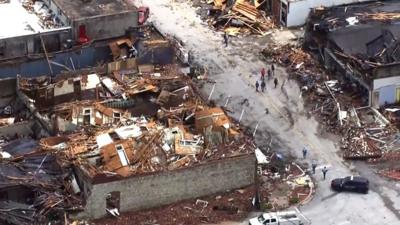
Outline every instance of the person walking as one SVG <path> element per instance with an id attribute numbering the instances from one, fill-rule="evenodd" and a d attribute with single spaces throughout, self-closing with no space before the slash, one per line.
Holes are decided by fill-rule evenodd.
<path id="1" fill-rule="evenodd" d="M 262 80 L 261 83 L 261 91 L 264 92 L 265 90 L 266 85 L 264 80 Z"/>
<path id="2" fill-rule="evenodd" d="M 258 79 L 255 84 L 256 90 L 256 92 L 258 92 L 259 84 Z"/>
<path id="3" fill-rule="evenodd" d="M 278 84 L 278 80 L 275 76 L 274 81 L 274 88 L 276 88 Z"/>
<path id="4" fill-rule="evenodd" d="M 302 150 L 303 158 L 305 159 L 307 155 L 308 150 L 305 146 Z"/>
<path id="5" fill-rule="evenodd" d="M 312 162 L 312 171 L 314 175 L 316 170 L 317 164 L 317 163 L 314 159 Z"/>
<path id="6" fill-rule="evenodd" d="M 228 35 L 225 31 L 223 37 L 224 39 L 225 47 L 228 47 Z"/>
<path id="7" fill-rule="evenodd" d="M 325 165 L 323 169 L 322 168 L 323 177 L 324 181 L 326 178 L 326 174 L 328 171 L 328 170 Z"/>
<path id="8" fill-rule="evenodd" d="M 261 80 L 264 80 L 265 78 L 265 68 L 262 68 L 261 71 Z"/>
<path id="9" fill-rule="evenodd" d="M 268 69 L 267 72 L 268 79 L 269 81 L 272 77 L 272 73 L 270 69 Z"/>
<path id="10" fill-rule="evenodd" d="M 272 75 L 275 76 L 275 68 L 273 62 L 271 65 Z"/>

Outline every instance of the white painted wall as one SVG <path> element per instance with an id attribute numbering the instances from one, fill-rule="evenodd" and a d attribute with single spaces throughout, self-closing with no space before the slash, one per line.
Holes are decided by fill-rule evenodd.
<path id="1" fill-rule="evenodd" d="M 371 1 L 369 0 L 297 0 L 291 1 L 289 1 L 289 10 L 287 20 L 287 27 L 299 26 L 304 24 L 305 23 L 311 8 L 319 7 L 320 6 L 324 6 L 326 7 L 339 5 L 346 4 L 362 2 Z"/>
<path id="2" fill-rule="evenodd" d="M 96 74 L 89 74 L 87 78 L 88 81 L 85 87 L 82 81 L 81 84 L 82 90 L 84 90 L 95 89 L 97 85 L 101 84 L 100 83 L 100 80 L 98 75 Z"/>
<path id="3" fill-rule="evenodd" d="M 385 78 L 375 79 L 373 82 L 373 90 L 376 90 L 381 88 L 387 86 L 393 85 L 400 86 L 400 76 L 395 76 L 393 77 L 389 77 Z"/>
<path id="4" fill-rule="evenodd" d="M 56 84 L 55 83 L 54 90 L 54 96 L 59 96 L 72 93 L 74 92 L 73 82 L 71 81 L 65 80 L 60 82 Z"/>
<path id="5" fill-rule="evenodd" d="M 58 96 L 66 94 L 74 93 L 74 88 L 73 79 L 68 79 L 70 80 L 65 80 L 60 82 L 60 84 L 56 84 L 54 88 L 54 96 Z M 82 91 L 86 90 L 95 89 L 98 84 L 100 84 L 100 80 L 97 74 L 91 74 L 87 76 L 87 83 L 83 83 L 81 79 L 81 88 Z M 80 80 L 81 78 L 79 76 L 78 78 L 74 78 Z M 61 84 L 62 82 L 62 86 Z"/>
<path id="6" fill-rule="evenodd" d="M 73 131 L 76 129 L 77 125 L 71 121 L 63 119 L 64 118 L 57 117 L 56 120 L 57 120 L 57 124 L 58 130 L 62 132 Z"/>
<path id="7" fill-rule="evenodd" d="M 400 88 L 400 76 L 394 76 L 396 77 L 391 77 L 376 79 L 373 82 L 373 88 L 374 92 L 378 92 L 379 94 L 379 98 L 374 100 L 379 102 L 372 102 L 373 107 L 374 106 L 381 106 L 385 104 L 386 103 L 391 104 L 396 102 L 396 92 L 397 88 Z"/>

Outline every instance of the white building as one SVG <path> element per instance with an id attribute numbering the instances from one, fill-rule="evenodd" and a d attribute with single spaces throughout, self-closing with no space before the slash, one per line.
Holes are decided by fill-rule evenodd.
<path id="1" fill-rule="evenodd" d="M 318 7 L 327 7 L 339 5 L 357 3 L 370 1 L 372 0 L 269 0 L 269 8 L 271 9 L 272 13 L 278 20 L 283 26 L 290 27 L 300 26 L 304 24 L 308 16 L 310 9 Z"/>

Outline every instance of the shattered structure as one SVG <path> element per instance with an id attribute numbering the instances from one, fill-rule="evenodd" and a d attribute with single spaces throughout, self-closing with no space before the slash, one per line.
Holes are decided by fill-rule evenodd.
<path id="1" fill-rule="evenodd" d="M 378 108 L 383 105 L 392 104 L 400 101 L 400 77 L 398 71 L 400 71 L 399 63 L 400 57 L 400 44 L 399 39 L 400 35 L 399 16 L 399 3 L 396 1 L 387 1 L 371 3 L 359 4 L 329 8 L 317 8 L 313 9 L 308 22 L 307 29 L 307 44 L 310 48 L 317 49 L 327 68 L 335 73 L 342 74 L 344 78 L 358 85 L 366 94 L 368 100 L 367 104 L 373 107 Z"/>
<path id="2" fill-rule="evenodd" d="M 269 46 L 261 52 L 268 58 L 288 68 L 289 72 L 300 81 L 302 93 L 306 97 L 312 108 L 311 113 L 316 114 L 328 131 L 339 134 L 343 137 L 340 143 L 344 159 L 375 160 L 393 158 L 399 148 L 398 128 L 397 123 L 399 108 L 387 104 L 395 104 L 399 103 L 397 89 L 399 89 L 397 82 L 399 78 L 396 56 L 398 33 L 398 19 L 394 13 L 398 8 L 398 2 L 392 1 L 381 3 L 358 4 L 328 8 L 314 8 L 309 19 L 304 47 L 308 52 L 297 46 Z M 318 64 L 318 57 L 323 63 L 324 68 Z M 385 108 L 377 109 L 385 104 Z M 388 13 L 381 13 L 384 9 Z M 370 53 L 373 50 L 377 52 Z"/>
<path id="3" fill-rule="evenodd" d="M 50 220 L 63 220 L 64 216 L 72 218 L 99 218 L 109 214 L 118 216 L 120 211 L 143 209 L 248 186 L 254 183 L 256 166 L 254 152 L 255 146 L 251 138 L 246 136 L 240 128 L 221 108 L 209 106 L 200 96 L 191 77 L 200 77 L 178 61 L 175 55 L 182 56 L 176 42 L 171 42 L 150 29 L 144 28 L 148 35 L 122 38 L 108 41 L 113 61 L 98 68 L 65 72 L 56 76 L 45 76 L 30 78 L 19 76 L 14 80 L 14 96 L 21 104 L 29 119 L 34 121 L 40 131 L 28 138 L 15 140 L 5 139 L 1 150 L 0 167 L 1 186 L 0 211 L 9 213 L 0 213 L 0 220 L 13 224 L 43 224 Z M 133 45 L 137 51 L 131 52 Z"/>

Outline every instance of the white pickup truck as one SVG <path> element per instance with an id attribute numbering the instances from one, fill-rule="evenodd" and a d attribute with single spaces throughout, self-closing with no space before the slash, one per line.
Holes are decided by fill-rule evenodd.
<path id="1" fill-rule="evenodd" d="M 264 213 L 261 215 L 257 217 L 253 218 L 249 220 L 249 225 L 303 225 L 303 223 L 298 217 L 295 211 L 289 211 L 285 212 L 278 212 Z"/>

